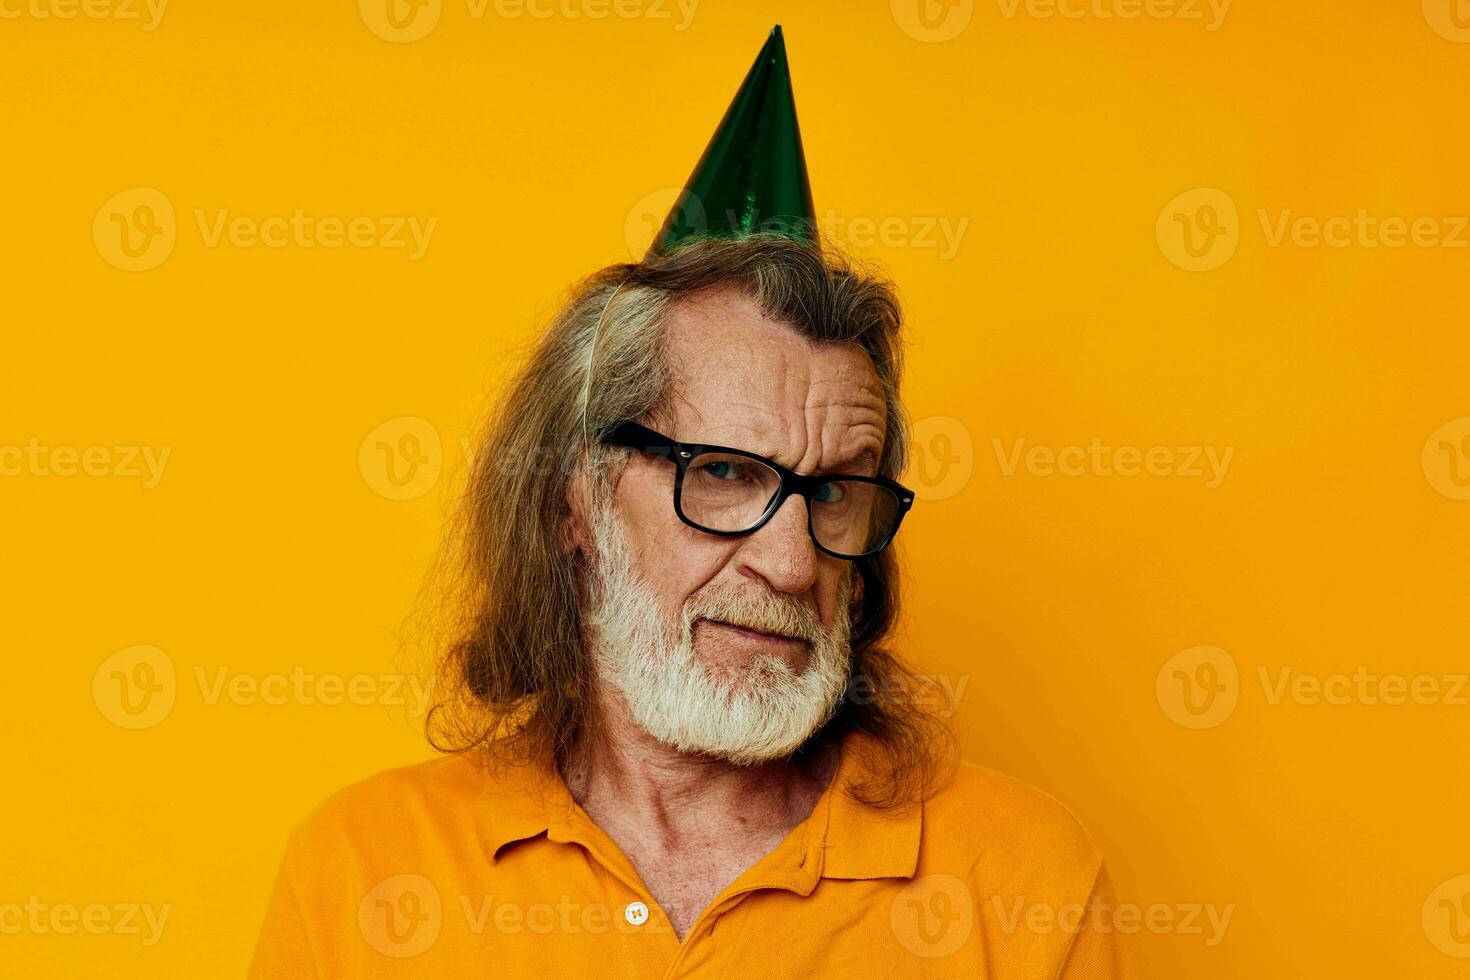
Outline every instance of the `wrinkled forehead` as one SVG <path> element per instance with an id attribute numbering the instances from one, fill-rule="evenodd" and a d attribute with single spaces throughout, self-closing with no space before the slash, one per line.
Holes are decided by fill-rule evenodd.
<path id="1" fill-rule="evenodd" d="M 764 315 L 754 299 L 734 288 L 722 288 L 678 301 L 670 311 L 666 339 L 673 384 L 672 398 L 664 413 L 674 428 L 668 434 L 680 440 L 728 445 L 763 454 L 800 472 L 837 471 L 875 473 L 884 440 L 886 405 L 881 385 L 868 353 L 858 344 L 813 343 L 788 324 Z"/>

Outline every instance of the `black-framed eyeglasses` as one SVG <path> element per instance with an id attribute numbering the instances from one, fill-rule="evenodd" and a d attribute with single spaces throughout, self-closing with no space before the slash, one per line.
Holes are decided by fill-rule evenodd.
<path id="1" fill-rule="evenodd" d="M 891 542 L 914 499 L 914 492 L 887 478 L 839 474 L 804 476 L 758 454 L 719 445 L 681 443 L 632 421 L 621 421 L 602 440 L 608 444 L 636 449 L 671 460 L 677 467 L 673 493 L 675 513 L 687 525 L 714 535 L 733 536 L 754 532 L 768 522 L 791 494 L 806 500 L 809 532 L 818 549 L 837 558 L 856 559 L 878 554 Z"/>

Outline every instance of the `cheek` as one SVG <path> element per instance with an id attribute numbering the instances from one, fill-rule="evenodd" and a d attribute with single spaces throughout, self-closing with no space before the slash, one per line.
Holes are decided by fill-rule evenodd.
<path id="1" fill-rule="evenodd" d="M 617 505 L 637 575 L 656 594 L 668 616 L 676 615 L 690 595 L 710 581 L 728 561 L 733 546 L 720 539 L 695 531 L 680 521 L 673 508 L 671 483 L 648 478 L 647 474 L 629 472 L 618 485 Z"/>
<path id="2" fill-rule="evenodd" d="M 827 564 L 823 566 L 817 587 L 818 609 L 824 628 L 831 629 L 839 616 L 848 614 L 847 604 L 852 601 L 853 593 L 849 592 L 845 603 L 842 594 L 845 578 L 855 585 L 856 577 L 852 564 L 845 560 L 834 559 L 835 564 Z"/>

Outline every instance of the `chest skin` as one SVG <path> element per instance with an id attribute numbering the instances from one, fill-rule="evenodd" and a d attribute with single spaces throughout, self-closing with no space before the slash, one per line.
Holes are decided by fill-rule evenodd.
<path id="1" fill-rule="evenodd" d="M 627 856 L 654 899 L 668 917 L 678 937 L 682 940 L 699 916 L 727 886 L 777 846 L 785 836 L 737 834 L 717 840 L 712 838 L 674 850 L 659 847 L 647 841 L 614 839 Z"/>
<path id="2" fill-rule="evenodd" d="M 574 799 L 626 857 L 681 941 L 701 914 L 723 890 L 782 843 L 791 832 L 810 816 L 835 774 L 840 755 L 839 746 L 835 743 L 819 746 L 807 761 L 784 772 L 772 771 L 757 791 L 717 796 L 703 793 L 654 800 L 615 790 L 587 794 L 584 773 L 577 772 L 566 782 Z"/>

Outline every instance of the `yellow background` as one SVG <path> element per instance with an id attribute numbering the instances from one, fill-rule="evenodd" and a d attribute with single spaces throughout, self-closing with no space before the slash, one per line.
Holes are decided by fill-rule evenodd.
<path id="1" fill-rule="evenodd" d="M 363 705 L 206 696 L 218 677 L 387 675 L 481 409 L 560 292 L 576 277 L 642 248 L 774 21 L 784 24 L 818 211 L 901 283 L 913 327 L 908 394 L 927 468 L 910 475 L 924 495 L 900 536 L 909 582 L 905 648 L 927 671 L 964 688 L 960 724 L 968 757 L 1017 775 L 1060 797 L 1104 843 L 1124 903 L 1233 910 L 1222 941 L 1180 929 L 1146 930 L 1135 940 L 1146 976 L 1458 976 L 1470 968 L 1470 902 L 1457 911 L 1470 871 L 1467 691 L 1429 703 L 1319 703 L 1270 693 L 1279 675 L 1429 675 L 1448 693 L 1467 658 L 1465 551 L 1470 539 L 1470 353 L 1465 216 L 1470 37 L 1440 0 L 1235 1 L 1219 23 L 1202 0 L 1131 9 L 1127 0 L 1073 0 L 1066 18 L 1039 4 L 902 2 L 698 3 L 689 19 L 671 0 L 602 8 L 587 0 L 477 10 L 458 0 L 424 6 L 419 40 L 400 40 L 373 4 L 170 2 L 151 31 L 141 2 L 62 19 L 67 0 L 5 0 L 0 20 L 5 322 L 0 331 L 0 445 L 170 451 L 155 487 L 109 449 L 108 474 L 64 476 L 30 463 L 0 479 L 6 803 L 0 809 L 0 903 L 169 905 L 161 942 L 124 934 L 0 934 L 0 973 L 19 976 L 235 976 L 245 968 L 287 830 L 328 791 L 382 768 L 426 757 L 413 714 L 384 695 Z M 427 249 L 237 245 L 201 232 L 224 211 L 256 221 L 297 212 L 313 217 L 437 219 Z M 1233 453 L 1223 479 L 1005 467 L 1017 440 L 1058 451 L 1097 440 L 1107 447 L 1208 447 Z M 139 730 L 119 726 L 105 660 L 139 645 L 160 649 L 176 672 L 165 717 Z M 1280 218 L 1351 216 L 1430 218 L 1446 245 L 1313 245 L 1271 234 Z M 172 252 L 138 272 L 107 238 L 136 188 L 154 188 L 174 211 Z M 1205 728 L 1181 701 L 1202 657 L 1225 670 Z M 377 444 L 410 448 L 421 434 L 421 485 L 395 489 Z M 1221 252 L 1190 258 L 1181 229 L 1214 221 Z"/>

